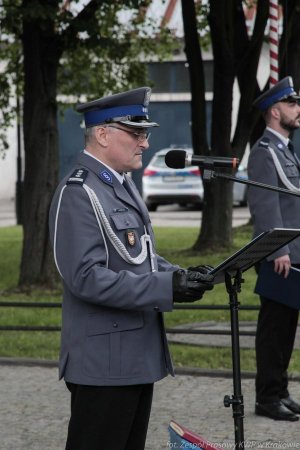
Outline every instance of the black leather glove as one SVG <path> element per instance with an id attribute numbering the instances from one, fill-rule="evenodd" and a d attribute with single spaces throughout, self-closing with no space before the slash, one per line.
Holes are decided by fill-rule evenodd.
<path id="1" fill-rule="evenodd" d="M 193 302 L 202 298 L 204 291 L 213 289 L 213 276 L 208 274 L 204 274 L 196 271 L 192 271 L 181 269 L 173 272 L 173 302 Z"/>
<path id="2" fill-rule="evenodd" d="M 196 266 L 191 266 L 187 268 L 188 271 L 199 272 L 203 274 L 208 274 L 213 268 L 213 266 L 207 265 L 200 265 Z"/>

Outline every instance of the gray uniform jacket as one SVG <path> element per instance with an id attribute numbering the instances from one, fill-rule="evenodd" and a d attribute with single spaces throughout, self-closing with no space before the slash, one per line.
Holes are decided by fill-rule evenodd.
<path id="1" fill-rule="evenodd" d="M 274 192 L 266 189 L 249 186 L 248 193 L 248 201 L 254 227 L 254 236 L 272 228 L 300 228 L 300 197 L 287 194 Z M 292 184 L 299 188 L 300 186 L 300 173 L 299 162 L 292 153 L 288 147 L 274 134 L 266 129 L 263 136 L 255 143 L 250 152 L 248 164 L 248 171 L 249 179 L 271 185 L 286 188 L 279 178 L 271 155 L 268 149 L 268 145 L 274 150 L 287 177 Z M 292 264 L 300 264 L 300 238 L 297 238 L 270 256 L 267 260 L 273 260 L 278 257 L 289 253 Z"/>
<path id="2" fill-rule="evenodd" d="M 63 299 L 61 347 L 59 367 L 59 377 L 76 384 L 93 385 L 124 385 L 152 383 L 164 377 L 169 373 L 174 375 L 165 332 L 162 312 L 171 311 L 173 307 L 172 274 L 178 267 L 171 264 L 155 253 L 154 260 L 156 271 L 152 272 L 149 257 L 140 264 L 134 265 L 125 261 L 107 238 L 105 231 L 101 232 L 88 196 L 81 182 L 77 183 L 78 172 L 86 185 L 93 189 L 115 234 L 122 242 L 131 256 L 136 257 L 141 251 L 140 238 L 147 229 L 154 247 L 154 237 L 147 208 L 130 178 L 126 176 L 131 188 L 132 196 L 128 192 L 108 169 L 95 159 L 85 154 L 80 154 L 73 176 L 68 175 L 59 185 L 53 198 L 50 210 L 50 238 L 55 251 L 57 266 L 63 278 L 64 295 Z"/>

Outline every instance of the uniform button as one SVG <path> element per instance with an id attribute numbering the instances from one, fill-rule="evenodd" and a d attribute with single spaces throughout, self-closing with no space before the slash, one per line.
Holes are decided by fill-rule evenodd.
<path id="1" fill-rule="evenodd" d="M 155 312 L 156 311 L 160 311 L 160 308 L 157 306 L 153 308 Z"/>
<path id="2" fill-rule="evenodd" d="M 113 327 L 116 328 L 118 327 L 118 323 L 114 322 L 116 323 L 113 323 Z"/>

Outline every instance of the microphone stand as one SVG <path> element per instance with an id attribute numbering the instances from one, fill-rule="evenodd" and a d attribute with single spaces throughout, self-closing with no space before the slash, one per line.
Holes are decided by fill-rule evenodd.
<path id="1" fill-rule="evenodd" d="M 204 182 L 208 182 L 212 179 L 218 178 L 238 182 L 244 184 L 251 185 L 257 187 L 266 189 L 281 193 L 283 193 L 296 196 L 300 196 L 300 192 L 292 191 L 287 189 L 269 185 L 251 180 L 247 180 L 238 178 L 234 176 L 227 174 L 216 172 L 213 167 L 213 162 L 208 161 L 208 168 L 206 161 L 203 167 L 204 167 L 203 176 L 202 178 Z"/>
<path id="2" fill-rule="evenodd" d="M 241 292 L 241 285 L 243 282 L 241 270 L 239 268 L 234 275 L 227 272 L 225 274 L 225 282 L 226 288 L 229 298 L 231 325 L 232 368 L 233 372 L 233 396 L 225 395 L 224 400 L 224 406 L 228 407 L 232 406 L 234 423 L 235 439 L 235 448 L 244 450 L 244 426 L 243 422 L 244 416 L 244 406 L 241 385 L 240 354 L 239 331 L 239 319 L 238 314 L 239 308 L 238 293 Z M 300 197 L 300 193 L 286 189 L 249 180 L 244 180 L 228 174 L 215 172 L 213 160 L 208 157 L 203 166 L 203 181 L 208 182 L 213 179 L 218 178 L 237 182 L 257 187 L 291 195 L 295 195 Z"/>

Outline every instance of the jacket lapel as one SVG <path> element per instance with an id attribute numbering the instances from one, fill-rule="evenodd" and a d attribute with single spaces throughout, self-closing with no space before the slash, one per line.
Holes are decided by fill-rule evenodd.
<path id="1" fill-rule="evenodd" d="M 80 153 L 77 161 L 78 165 L 83 165 L 96 174 L 99 179 L 104 183 L 114 189 L 115 195 L 123 202 L 128 204 L 133 207 L 144 216 L 144 211 L 142 207 L 147 210 L 134 186 L 133 187 L 130 178 L 125 175 L 127 180 L 130 187 L 130 194 L 109 169 L 100 162 L 95 159 L 84 153 Z"/>
<path id="2" fill-rule="evenodd" d="M 135 185 L 132 181 L 131 178 L 124 174 L 124 176 L 126 180 L 129 187 L 130 192 L 135 202 L 138 207 L 138 210 L 142 216 L 145 224 L 148 224 L 150 221 L 148 209 L 146 208 L 145 204 L 140 195 Z"/>
<path id="3" fill-rule="evenodd" d="M 267 130 L 265 132 L 265 136 L 269 138 L 271 140 L 270 144 L 273 149 L 278 152 L 278 151 L 284 154 L 285 158 L 289 159 L 294 164 L 299 168 L 300 168 L 300 162 L 296 155 L 294 155 L 288 147 L 275 135 Z"/>

